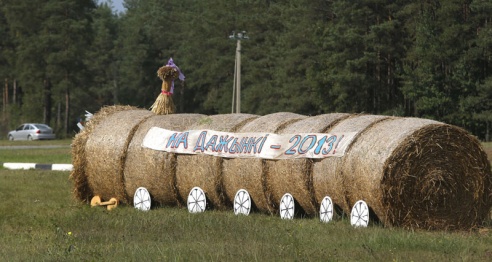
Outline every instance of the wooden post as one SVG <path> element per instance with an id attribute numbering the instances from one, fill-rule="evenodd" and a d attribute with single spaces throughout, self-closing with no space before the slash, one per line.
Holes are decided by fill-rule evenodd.
<path id="1" fill-rule="evenodd" d="M 8 80 L 6 77 L 5 82 L 5 88 L 6 92 L 5 90 L 6 94 L 5 96 L 6 98 L 6 106 L 10 105 L 9 104 L 9 91 Z"/>
<path id="2" fill-rule="evenodd" d="M 13 104 L 17 104 L 17 83 L 15 78 L 13 81 L 13 98 L 12 102 Z"/>
<path id="3" fill-rule="evenodd" d="M 4 114 L 5 114 L 8 102 L 8 78 L 5 78 L 5 85 L 3 89 L 3 93 L 2 96 L 3 100 L 2 110 Z"/>

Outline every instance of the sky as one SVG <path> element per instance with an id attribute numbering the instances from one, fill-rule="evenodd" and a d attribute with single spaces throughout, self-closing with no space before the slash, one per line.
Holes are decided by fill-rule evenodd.
<path id="1" fill-rule="evenodd" d="M 124 9 L 123 4 L 124 0 L 112 0 L 113 4 L 113 10 L 117 12 L 118 13 L 123 12 L 125 11 L 125 7 Z M 107 2 L 109 1 L 107 0 L 99 0 L 100 3 Z"/>

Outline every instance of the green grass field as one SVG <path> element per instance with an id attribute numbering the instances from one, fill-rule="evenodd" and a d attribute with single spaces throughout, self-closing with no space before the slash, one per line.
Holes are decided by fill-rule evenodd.
<path id="1" fill-rule="evenodd" d="M 314 218 L 285 221 L 276 216 L 255 213 L 248 216 L 235 216 L 233 211 L 209 211 L 199 214 L 189 214 L 185 207 L 160 207 L 147 212 L 137 210 L 130 206 L 120 206 L 112 211 L 79 203 L 73 199 L 69 172 L 32 170 L 14 170 L 0 169 L 0 261 L 200 261 L 413 261 L 492 261 L 492 224 L 489 220 L 484 228 L 472 232 L 414 231 L 397 228 L 385 228 L 381 225 L 371 225 L 367 228 L 352 228 L 347 219 L 338 219 L 325 225 Z M 29 156 L 46 163 L 52 160 L 52 155 L 66 155 L 56 160 L 70 159 L 68 146 L 65 154 L 58 148 L 41 150 Z M 10 149 L 0 151 L 0 163 L 6 157 L 15 162 L 24 161 L 25 149 Z"/>
<path id="2" fill-rule="evenodd" d="M 0 162 L 4 163 L 9 162 L 29 163 L 52 164 L 67 164 L 71 163 L 71 150 L 70 146 L 71 140 L 64 140 L 38 141 L 16 141 L 0 140 Z M 49 146 L 55 148 L 42 148 L 42 146 Z M 23 149 L 15 149 L 20 147 Z M 30 148 L 32 147 L 40 147 L 38 148 Z"/>

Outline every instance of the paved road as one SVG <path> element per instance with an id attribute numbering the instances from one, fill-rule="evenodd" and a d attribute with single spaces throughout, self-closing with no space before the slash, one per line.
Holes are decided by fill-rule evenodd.
<path id="1" fill-rule="evenodd" d="M 25 145 L 20 145 L 18 146 L 0 146 L 0 150 L 17 149 L 45 149 L 62 148 L 70 148 L 70 145 L 39 145 L 35 146 Z"/>

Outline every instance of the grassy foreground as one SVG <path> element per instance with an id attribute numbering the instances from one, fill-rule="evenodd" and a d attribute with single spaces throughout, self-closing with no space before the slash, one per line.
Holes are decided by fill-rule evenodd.
<path id="1" fill-rule="evenodd" d="M 128 206 L 121 206 L 110 212 L 102 208 L 92 208 L 87 205 L 76 203 L 71 196 L 71 185 L 68 179 L 68 172 L 46 171 L 20 171 L 0 170 L 0 261 L 50 260 L 91 261 L 172 261 L 295 261 L 367 260 L 378 261 L 440 261 L 445 260 L 458 261 L 487 261 L 492 259 L 492 232 L 485 230 L 481 232 L 415 232 L 398 229 L 389 229 L 374 225 L 364 229 L 352 228 L 347 220 L 339 220 L 324 225 L 316 219 L 299 219 L 291 221 L 282 220 L 278 217 L 261 214 L 253 214 L 249 216 L 236 216 L 231 212 L 208 211 L 201 214 L 189 214 L 185 208 L 158 208 L 145 213 Z"/>
<path id="2" fill-rule="evenodd" d="M 317 219 L 298 219 L 291 221 L 282 220 L 277 216 L 254 214 L 247 216 L 235 216 L 232 211 L 210 211 L 200 214 L 189 214 L 186 208 L 170 207 L 154 209 L 148 212 L 142 212 L 128 206 L 121 206 L 110 212 L 102 208 L 92 208 L 74 201 L 71 194 L 72 186 L 68 178 L 70 172 L 30 170 L 8 170 L 0 168 L 0 261 L 185 261 L 409 261 L 492 261 L 492 230 L 490 220 L 487 227 L 479 231 L 467 232 L 448 232 L 410 231 L 397 228 L 391 229 L 376 225 L 361 229 L 352 228 L 346 219 L 337 220 L 327 224 L 320 223 Z M 36 156 L 43 162 L 59 149 L 45 149 L 38 152 L 44 156 Z M 3 156 L 15 154 L 15 150 L 6 150 Z"/>

